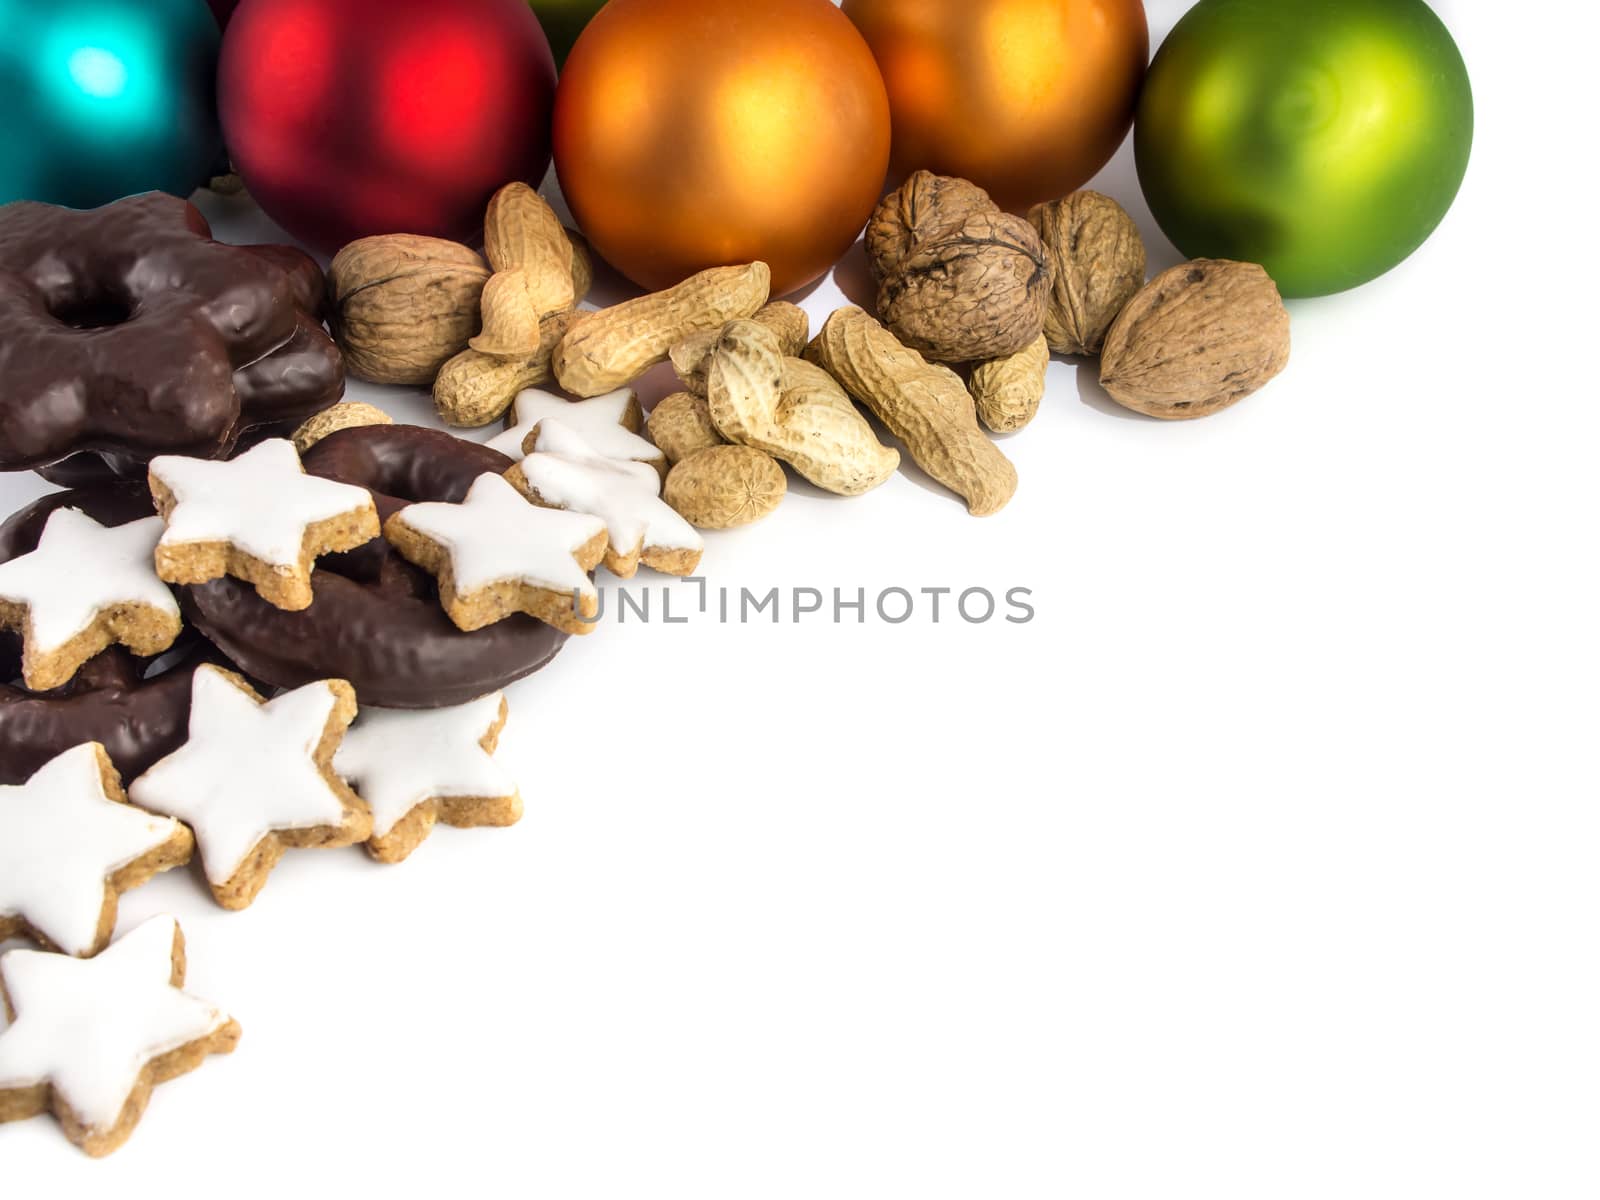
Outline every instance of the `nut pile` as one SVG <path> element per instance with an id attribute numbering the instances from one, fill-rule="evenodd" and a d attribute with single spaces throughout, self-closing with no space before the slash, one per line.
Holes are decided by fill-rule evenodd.
<path id="1" fill-rule="evenodd" d="M 485 256 L 455 242 L 400 233 L 363 238 L 344 247 L 329 265 L 333 301 L 332 330 L 351 374 L 375 383 L 432 387 L 440 418 L 457 427 L 479 427 L 502 417 L 519 391 L 551 379 L 551 354 L 593 283 L 593 268 L 581 237 L 562 226 L 550 206 L 527 184 L 512 182 L 492 197 L 485 218 Z"/>
<path id="2" fill-rule="evenodd" d="M 1211 260 L 1181 264 L 1145 284 L 1146 251 L 1132 218 L 1109 197 L 1082 190 L 1057 202 L 1034 207 L 1028 218 L 1043 240 L 1051 264 L 1052 294 L 1043 329 L 1051 352 L 1100 357 L 1100 382 L 1112 399 L 1130 409 L 1165 420 L 1191 419 L 1222 410 L 1265 385 L 1287 365 L 1290 341 L 1289 315 L 1271 278 L 1256 264 Z"/>
<path id="3" fill-rule="evenodd" d="M 331 269 L 337 336 L 354 373 L 382 382 L 431 384 L 440 418 L 457 427 L 480 427 L 504 418 L 518 442 L 538 443 L 540 423 L 508 415 L 517 396 L 552 382 L 575 401 L 614 396 L 636 414 L 632 385 L 655 365 L 669 361 L 683 389 L 658 403 L 641 429 L 659 450 L 666 502 L 699 528 L 725 529 L 757 521 L 777 508 L 787 491 L 785 467 L 812 485 L 841 496 L 858 496 L 884 483 L 900 467 L 901 451 L 880 441 L 868 412 L 924 472 L 963 499 L 974 516 L 999 512 L 1017 491 L 1017 471 L 989 435 L 1024 429 L 1040 411 L 1051 354 L 1096 357 L 1107 395 L 1130 409 L 1164 419 L 1188 419 L 1218 411 L 1257 390 L 1284 368 L 1289 353 L 1289 316 L 1265 271 L 1251 264 L 1211 261 L 1184 264 L 1146 283 L 1146 249 L 1131 217 L 1113 199 L 1087 190 L 1036 207 L 1024 218 L 1004 211 L 974 183 L 920 171 L 883 199 L 865 229 L 865 247 L 876 289 L 875 314 L 851 306 L 832 313 L 814 339 L 804 310 L 770 298 L 770 271 L 760 262 L 706 269 L 673 287 L 595 311 L 578 311 L 594 277 L 584 245 L 529 186 L 511 183 L 495 195 L 486 214 L 484 256 L 458 245 L 402 235 L 364 239 L 342 250 Z M 378 416 L 334 410 L 301 432 L 302 441 Z M 534 392 L 541 413 L 557 398 Z"/>

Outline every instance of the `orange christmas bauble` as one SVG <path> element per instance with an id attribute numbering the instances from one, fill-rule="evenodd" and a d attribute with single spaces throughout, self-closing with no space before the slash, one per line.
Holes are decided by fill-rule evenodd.
<path id="1" fill-rule="evenodd" d="M 560 80 L 554 118 L 554 156 L 563 192 L 584 234 L 606 260 L 643 288 L 660 289 L 708 267 L 761 259 L 772 267 L 774 296 L 791 291 L 819 278 L 853 243 L 881 195 L 890 151 L 889 102 L 874 58 L 853 24 L 828 0 L 610 0 L 590 22 L 569 56 Z"/>
<path id="2" fill-rule="evenodd" d="M 966 178 L 983 186 L 1003 206 L 1014 210 L 1061 197 L 1081 187 L 1108 161 L 1130 129 L 1149 54 L 1147 22 L 1142 0 L 844 0 L 843 8 L 871 45 L 888 87 L 893 117 L 893 171 L 900 176 L 921 168 Z"/>

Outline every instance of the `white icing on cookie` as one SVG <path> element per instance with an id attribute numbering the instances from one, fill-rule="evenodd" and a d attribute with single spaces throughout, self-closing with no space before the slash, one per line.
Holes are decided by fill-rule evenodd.
<path id="1" fill-rule="evenodd" d="M 626 388 L 586 400 L 572 401 L 546 391 L 531 389 L 522 391 L 515 400 L 515 424 L 487 444 L 513 458 L 523 457 L 526 437 L 548 418 L 557 419 L 584 438 L 595 453 L 618 460 L 657 463 L 664 461 L 663 453 L 645 438 L 626 429 L 622 423 L 626 412 L 635 399 L 634 391 Z"/>
<path id="2" fill-rule="evenodd" d="M 215 461 L 173 456 L 160 456 L 150 463 L 150 474 L 172 492 L 175 502 L 159 544 L 171 548 L 194 543 L 227 542 L 262 562 L 292 568 L 299 563 L 308 526 L 374 506 L 369 492 L 362 488 L 306 474 L 291 441 L 270 438 L 230 461 Z"/>
<path id="3" fill-rule="evenodd" d="M 109 877 L 119 869 L 170 841 L 181 828 L 176 821 L 144 812 L 107 796 L 95 744 L 86 742 L 51 759 L 20 786 L 0 786 L 0 916 L 19 917 L 70 956 L 94 950 Z"/>
<path id="4" fill-rule="evenodd" d="M 702 550 L 704 541 L 698 531 L 659 497 L 661 478 L 652 468 L 634 462 L 623 462 L 598 454 L 581 435 L 556 419 L 541 421 L 534 452 L 521 460 L 522 473 L 543 502 L 576 512 L 590 513 L 605 520 L 613 552 L 626 557 L 645 547 L 673 550 Z"/>
<path id="5" fill-rule="evenodd" d="M 105 527 L 75 508 L 61 508 L 50 514 L 36 549 L 0 565 L 0 600 L 29 607 L 30 650 L 41 655 L 54 652 L 93 625 L 103 611 L 123 604 L 152 607 L 175 621 L 179 619 L 178 603 L 154 570 L 153 551 L 164 530 L 160 517 L 152 517 L 118 526 Z"/>
<path id="6" fill-rule="evenodd" d="M 0 972 L 17 1018 L 0 1036 L 0 1091 L 50 1084 L 74 1113 L 97 1134 L 114 1128 L 144 1066 L 160 1056 L 215 1032 L 231 1020 L 223 1011 L 171 985 L 176 920 L 160 915 L 136 927 L 92 960 L 34 950 L 15 950 L 0 958 Z"/>
<path id="7" fill-rule="evenodd" d="M 314 759 L 338 699 L 325 680 L 308 684 L 261 704 L 216 668 L 205 664 L 194 673 L 188 741 L 133 782 L 127 791 L 136 805 L 179 818 L 193 828 L 208 880 L 220 886 L 232 878 L 261 839 L 279 830 L 343 825 L 347 815 L 339 797 Z"/>
<path id="8" fill-rule="evenodd" d="M 479 744 L 500 719 L 502 694 L 496 693 L 459 706 L 419 711 L 364 709 L 335 755 L 333 766 L 373 808 L 374 836 L 384 837 L 417 806 L 434 797 L 490 798 L 509 797 L 517 792 L 516 782 Z"/>
<path id="9" fill-rule="evenodd" d="M 471 593 L 508 580 L 564 594 L 598 599 L 594 584 L 573 555 L 606 529 L 597 517 L 534 506 L 500 475 L 484 474 L 475 481 L 462 503 L 418 503 L 399 510 L 402 523 L 441 546 L 449 555 L 457 593 Z"/>

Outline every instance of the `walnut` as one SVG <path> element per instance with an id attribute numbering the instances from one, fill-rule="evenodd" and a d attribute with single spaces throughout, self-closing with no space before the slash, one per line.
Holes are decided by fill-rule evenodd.
<path id="1" fill-rule="evenodd" d="M 1109 330 L 1101 354 L 1101 384 L 1115 401 L 1131 409 L 1165 419 L 1191 419 L 1220 411 L 1262 387 L 1286 367 L 1290 350 L 1290 319 L 1274 282 L 1259 265 L 1220 260 L 1198 260 L 1169 269 L 1152 281 L 1127 305 Z"/>
<path id="2" fill-rule="evenodd" d="M 1052 352 L 1069 355 L 1098 355 L 1111 323 L 1145 283 L 1146 249 L 1134 221 L 1117 202 L 1099 193 L 1083 190 L 1051 203 L 1034 206 L 1028 218 L 1039 234 L 1052 267 L 1052 294 L 1043 327 Z"/>
<path id="3" fill-rule="evenodd" d="M 879 285 L 878 315 L 903 344 L 938 362 L 964 362 L 1003 358 L 1025 349 L 1042 333 L 1050 292 L 1050 274 L 1044 248 L 1032 226 L 1024 219 L 1002 211 L 980 187 L 966 181 L 919 171 L 881 202 L 866 229 L 866 245 L 870 266 Z"/>
<path id="4" fill-rule="evenodd" d="M 328 271 L 334 307 L 330 324 L 350 374 L 379 384 L 430 385 L 445 362 L 462 350 L 481 327 L 480 298 L 492 271 L 482 257 L 466 246 L 436 238 L 401 234 L 386 234 L 363 238 L 346 245 L 334 258 Z"/>

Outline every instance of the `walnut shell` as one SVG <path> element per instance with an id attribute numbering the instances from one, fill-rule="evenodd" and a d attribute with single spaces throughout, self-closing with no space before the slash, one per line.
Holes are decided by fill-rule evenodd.
<path id="1" fill-rule="evenodd" d="M 1052 268 L 1051 300 L 1045 317 L 1044 331 L 1052 352 L 1069 355 L 1098 355 L 1112 322 L 1144 284 L 1147 264 L 1146 249 L 1134 220 L 1116 201 L 1097 192 L 1084 190 L 1052 203 L 1034 206 L 1028 218 L 1039 234 Z"/>
<path id="2" fill-rule="evenodd" d="M 1148 284 L 1125 308 L 1109 330 L 1101 355 L 1101 384 L 1114 400 L 1130 409 L 1164 419 L 1192 419 L 1220 411 L 1262 387 L 1285 368 L 1290 354 L 1290 318 L 1273 281 L 1259 265 L 1221 260 L 1198 260 L 1169 269 Z"/>
<path id="3" fill-rule="evenodd" d="M 430 384 L 445 363 L 465 348 L 480 324 L 478 305 L 491 272 L 487 261 L 459 243 L 408 234 L 383 234 L 354 241 L 336 255 L 328 268 L 328 289 L 334 302 L 330 324 L 349 373 L 377 384 Z"/>
<path id="4" fill-rule="evenodd" d="M 866 228 L 866 247 L 873 274 L 879 284 L 878 316 L 902 343 L 934 361 L 961 362 L 1002 358 L 1023 350 L 1041 334 L 1050 295 L 1050 269 L 1039 236 L 1025 219 L 1001 211 L 984 190 L 966 181 L 919 171 L 882 201 Z"/>
<path id="5" fill-rule="evenodd" d="M 328 274 L 333 295 L 332 331 L 350 374 L 379 384 L 430 385 L 445 362 L 463 349 L 480 328 L 480 299 L 491 272 L 484 259 L 467 247 L 443 239 L 391 233 L 360 239 L 345 246 L 332 261 Z"/>
<path id="6" fill-rule="evenodd" d="M 767 454 L 745 446 L 723 445 L 701 450 L 678 463 L 667 476 L 663 492 L 663 499 L 695 527 L 707 529 L 727 529 L 756 522 L 776 509 L 786 493 L 787 481 L 783 469 Z"/>

